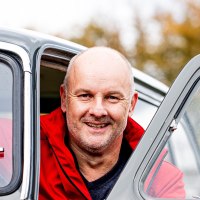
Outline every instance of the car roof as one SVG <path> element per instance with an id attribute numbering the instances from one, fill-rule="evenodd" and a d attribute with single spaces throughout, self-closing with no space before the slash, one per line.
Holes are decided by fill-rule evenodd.
<path id="1" fill-rule="evenodd" d="M 166 94 L 168 92 L 169 88 L 169 87 L 160 81 L 141 71 L 135 68 L 132 68 L 132 71 L 134 78 L 139 80 L 149 85 L 149 86 L 153 86 L 152 87 L 161 91 Z"/>
<path id="2" fill-rule="evenodd" d="M 3 27 L 0 27 L 0 41 L 2 42 L 6 42 L 19 45 L 20 46 L 25 49 L 29 52 L 33 51 L 40 46 L 44 45 L 42 44 L 47 44 L 48 42 L 55 45 L 59 45 L 65 47 L 73 47 L 74 50 L 80 51 L 85 49 L 87 48 L 83 46 L 73 42 L 60 38 L 46 34 L 30 30 L 23 29 L 19 29 L 15 28 L 15 29 Z"/>

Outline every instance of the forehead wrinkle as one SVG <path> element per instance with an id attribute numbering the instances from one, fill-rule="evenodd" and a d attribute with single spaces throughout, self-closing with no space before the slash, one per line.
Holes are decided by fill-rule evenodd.
<path id="1" fill-rule="evenodd" d="M 98 88 L 98 91 L 103 90 L 108 93 L 114 91 L 120 93 L 124 96 L 127 96 L 127 92 L 128 94 L 130 91 L 130 84 L 126 77 L 124 75 L 124 79 L 120 78 L 120 73 L 116 74 L 115 73 L 115 77 L 110 77 L 110 75 L 106 76 L 106 74 L 105 70 L 104 70 L 101 77 L 100 77 L 99 73 L 95 73 L 94 71 L 83 70 L 82 71 L 80 66 L 74 66 L 70 73 L 71 73 L 70 78 L 69 84 L 71 89 L 73 88 L 74 89 L 78 87 L 80 87 L 84 90 L 86 90 L 92 92 L 97 92 L 97 89 L 95 88 Z M 124 92 L 124 85 L 127 88 Z M 107 82 L 107 84 L 104 83 Z M 92 82 L 93 84 L 90 83 Z M 118 83 L 121 82 L 120 84 Z M 115 78 L 115 82 L 114 80 Z M 83 87 L 84 85 L 84 89 Z"/>

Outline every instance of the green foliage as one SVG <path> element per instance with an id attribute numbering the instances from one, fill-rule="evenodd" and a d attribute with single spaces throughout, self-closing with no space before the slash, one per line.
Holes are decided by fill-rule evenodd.
<path id="1" fill-rule="evenodd" d="M 133 19 L 134 28 L 133 31 L 137 30 L 137 36 L 136 43 L 130 48 L 128 50 L 124 47 L 120 38 L 120 32 L 116 27 L 111 30 L 92 22 L 84 29 L 82 34 L 80 37 L 72 38 L 67 38 L 69 39 L 89 47 L 95 46 L 97 45 L 108 46 L 116 49 L 123 53 L 136 67 L 154 76 L 158 79 L 170 85 L 183 67 L 193 56 L 199 54 L 200 50 L 200 3 L 194 0 L 189 0 L 183 1 L 182 2 L 186 11 L 182 20 L 177 21 L 170 12 L 155 13 L 154 20 L 160 28 L 160 40 L 154 44 L 152 42 L 148 32 L 143 25 L 139 15 Z"/>
<path id="2" fill-rule="evenodd" d="M 200 53 L 200 4 L 193 0 L 189 0 L 185 2 L 185 8 L 186 12 L 184 17 L 182 21 L 178 22 L 174 19 L 171 13 L 158 13 L 155 17 L 155 19 L 161 28 L 161 33 L 162 39 L 160 43 L 156 45 L 150 45 L 146 48 L 142 50 L 147 53 L 147 60 L 143 63 L 143 67 L 145 66 L 145 62 L 152 61 L 156 67 L 161 69 L 164 75 L 161 80 L 168 84 L 169 84 L 173 81 L 184 66 L 192 57 Z M 152 51 L 148 51 L 148 49 L 153 49 Z"/>

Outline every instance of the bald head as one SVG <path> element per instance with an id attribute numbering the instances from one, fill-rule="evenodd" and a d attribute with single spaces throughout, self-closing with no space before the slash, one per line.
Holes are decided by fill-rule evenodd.
<path id="1" fill-rule="evenodd" d="M 65 88 L 68 89 L 69 79 L 70 75 L 75 72 L 77 68 L 90 68 L 90 72 L 92 70 L 97 74 L 105 76 L 108 76 L 111 72 L 113 77 L 116 74 L 118 74 L 126 76 L 126 81 L 128 81 L 130 86 L 130 89 L 131 95 L 134 91 L 134 83 L 131 64 L 129 62 L 122 54 L 115 50 L 107 47 L 93 47 L 88 49 L 73 57 L 70 62 L 67 71 L 64 81 Z"/>

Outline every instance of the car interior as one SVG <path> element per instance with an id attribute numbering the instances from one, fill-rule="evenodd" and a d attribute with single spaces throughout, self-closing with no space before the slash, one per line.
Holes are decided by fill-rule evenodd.
<path id="1" fill-rule="evenodd" d="M 71 58 L 76 54 L 72 53 L 68 53 L 66 56 L 66 53 L 61 50 L 50 49 L 46 49 L 43 54 L 41 58 L 40 73 L 40 110 L 41 114 L 49 113 L 55 109 L 60 106 L 60 98 L 59 89 L 64 79 L 67 67 Z"/>

